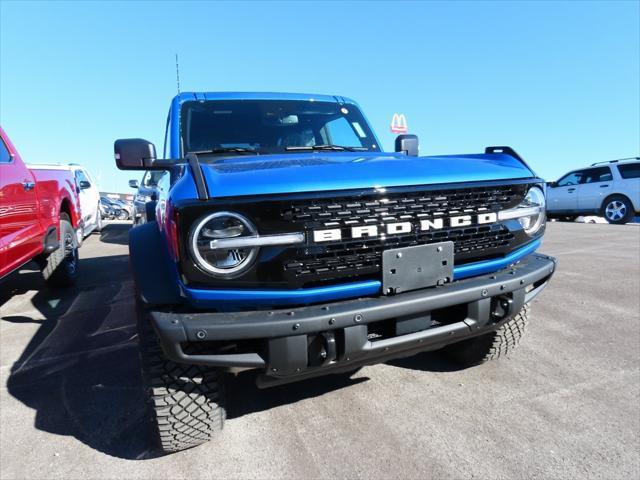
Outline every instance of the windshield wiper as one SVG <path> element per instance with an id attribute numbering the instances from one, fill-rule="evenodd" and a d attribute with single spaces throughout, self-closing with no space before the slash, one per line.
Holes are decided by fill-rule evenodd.
<path id="1" fill-rule="evenodd" d="M 219 147 L 210 149 L 207 150 L 191 152 L 197 155 L 211 154 L 224 153 L 233 153 L 248 154 L 259 155 L 259 152 L 255 149 L 251 148 L 239 147 Z"/>
<path id="2" fill-rule="evenodd" d="M 324 144 L 325 145 L 301 146 L 292 146 L 284 148 L 288 151 L 316 151 L 314 150 L 323 151 L 366 151 L 369 149 L 366 147 L 349 147 L 345 146 Z"/>

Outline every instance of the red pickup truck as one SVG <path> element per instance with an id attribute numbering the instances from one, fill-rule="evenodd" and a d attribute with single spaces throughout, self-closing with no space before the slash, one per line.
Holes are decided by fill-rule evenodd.
<path id="1" fill-rule="evenodd" d="M 78 237 L 80 217 L 78 193 L 74 178 L 70 171 L 41 169 L 31 170 L 26 167 L 17 151 L 2 128 L 0 128 L 0 279 L 31 260 L 35 260 L 40 267 L 47 282 L 54 286 L 67 286 L 73 284 L 78 274 L 78 248 L 81 241 Z"/>

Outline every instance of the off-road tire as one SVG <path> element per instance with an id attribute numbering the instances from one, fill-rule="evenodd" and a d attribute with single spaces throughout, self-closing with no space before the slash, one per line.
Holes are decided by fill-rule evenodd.
<path id="1" fill-rule="evenodd" d="M 164 354 L 142 305 L 138 301 L 138 334 L 145 392 L 148 404 L 149 415 L 155 425 L 160 448 L 165 453 L 177 452 L 207 442 L 222 430 L 226 416 L 224 404 L 224 391 L 221 373 L 214 369 L 201 366 L 176 363 L 167 359 Z"/>
<path id="2" fill-rule="evenodd" d="M 60 245 L 55 251 L 46 256 L 42 256 L 38 259 L 44 280 L 51 286 L 56 287 L 66 287 L 74 284 L 78 276 L 78 242 L 77 237 L 69 218 L 67 214 L 63 213 L 60 216 L 59 230 L 60 234 Z"/>
<path id="3" fill-rule="evenodd" d="M 530 308 L 526 303 L 521 310 L 514 316 L 501 325 L 496 331 L 477 337 L 447 346 L 444 350 L 445 354 L 457 363 L 464 366 L 471 366 L 481 364 L 491 360 L 506 356 L 516 348 L 525 332 Z"/>
<path id="4" fill-rule="evenodd" d="M 610 224 L 617 224 L 615 225 L 625 224 L 631 221 L 634 217 L 634 208 L 630 200 L 626 197 L 622 195 L 613 195 L 607 198 L 606 198 L 602 205 L 601 214 Z M 608 210 L 615 207 L 619 208 L 617 214 Z M 624 209 L 624 213 L 620 213 L 620 209 Z"/>

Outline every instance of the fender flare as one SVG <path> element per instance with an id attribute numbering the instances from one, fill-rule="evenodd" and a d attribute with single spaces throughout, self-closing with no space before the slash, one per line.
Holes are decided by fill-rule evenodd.
<path id="1" fill-rule="evenodd" d="M 156 222 L 149 222 L 132 228 L 129 232 L 129 245 L 130 263 L 136 287 L 137 294 L 144 303 L 150 305 L 167 305 L 181 303 L 181 298 L 175 268 L 168 257 L 164 242 Z"/>

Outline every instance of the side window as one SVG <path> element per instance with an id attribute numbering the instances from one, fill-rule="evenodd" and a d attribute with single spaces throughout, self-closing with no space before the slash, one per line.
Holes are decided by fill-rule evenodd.
<path id="1" fill-rule="evenodd" d="M 629 163 L 631 164 L 620 165 L 617 167 L 619 171 L 622 178 L 627 179 L 640 178 L 640 163 Z"/>
<path id="2" fill-rule="evenodd" d="M 168 171 L 163 171 L 159 172 L 155 172 L 153 173 L 159 174 L 159 178 L 157 178 L 157 186 L 159 190 L 163 192 L 167 192 L 169 190 L 170 186 L 170 176 Z"/>
<path id="3" fill-rule="evenodd" d="M 147 188 L 152 188 L 156 187 L 160 178 L 164 175 L 164 171 L 147 171 L 143 177 L 142 181 L 142 185 Z"/>
<path id="4" fill-rule="evenodd" d="M 612 176 L 611 171 L 609 167 L 599 167 L 590 169 L 584 171 L 584 175 L 581 183 L 598 183 L 612 180 Z"/>
<path id="5" fill-rule="evenodd" d="M 91 183 L 89 179 L 87 177 L 82 170 L 76 170 L 75 173 L 76 179 L 78 183 L 84 181 Z"/>
<path id="6" fill-rule="evenodd" d="M 93 185 L 95 183 L 91 175 L 88 171 L 84 170 L 82 170 L 83 173 L 87 180 L 88 181 Z"/>
<path id="7" fill-rule="evenodd" d="M 560 187 L 575 185 L 578 185 L 581 181 L 584 171 L 576 171 L 578 172 L 573 172 L 563 177 L 557 182 L 557 186 Z"/>
<path id="8" fill-rule="evenodd" d="M 5 141 L 0 140 L 0 164 L 5 163 L 10 163 L 12 160 L 11 156 L 4 142 Z"/>
<path id="9" fill-rule="evenodd" d="M 155 198 L 157 199 L 167 198 L 167 193 L 171 187 L 171 176 L 167 170 L 153 172 L 156 176 L 157 184 L 156 182 L 157 193 L 153 193 L 159 198 Z"/>
<path id="10" fill-rule="evenodd" d="M 326 138 L 327 143 L 341 146 L 352 147 L 359 147 L 363 146 L 354 129 L 346 118 L 342 117 L 339 117 L 325 124 L 323 128 L 322 136 Z"/>

